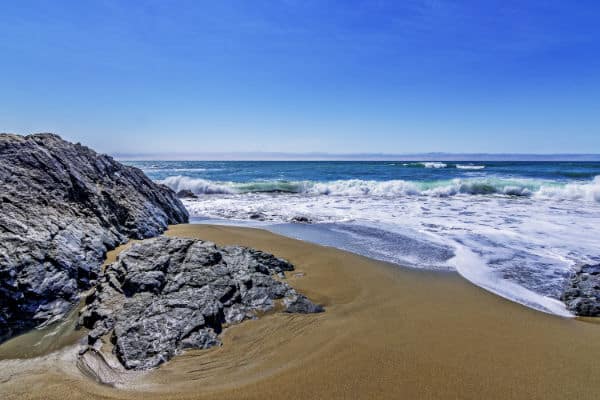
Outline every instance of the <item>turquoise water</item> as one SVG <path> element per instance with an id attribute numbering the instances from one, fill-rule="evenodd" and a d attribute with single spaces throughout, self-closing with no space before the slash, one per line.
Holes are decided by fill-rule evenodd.
<path id="1" fill-rule="evenodd" d="M 129 163 L 143 169 L 153 180 L 163 180 L 167 178 L 180 177 L 188 178 L 188 185 L 193 186 L 193 179 L 198 179 L 195 189 L 202 191 L 202 185 L 209 191 L 230 193 L 283 191 L 281 192 L 299 192 L 310 191 L 313 184 L 354 180 L 369 182 L 403 181 L 411 183 L 420 191 L 444 187 L 456 179 L 474 183 L 471 187 L 462 189 L 478 194 L 486 194 L 504 191 L 506 187 L 520 187 L 534 192 L 544 185 L 563 185 L 569 183 L 584 183 L 600 175 L 600 162 L 416 162 L 412 161 L 368 162 L 252 162 L 240 161 L 230 162 L 208 161 L 138 161 Z"/>

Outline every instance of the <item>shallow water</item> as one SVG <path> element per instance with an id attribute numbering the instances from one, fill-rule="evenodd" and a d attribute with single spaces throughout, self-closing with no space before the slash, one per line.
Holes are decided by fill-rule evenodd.
<path id="1" fill-rule="evenodd" d="M 81 304 L 75 307 L 62 319 L 54 323 L 39 329 L 33 329 L 25 333 L 15 337 L 5 342 L 0 345 L 0 360 L 15 359 L 26 359 L 39 357 L 47 355 L 74 344 L 78 342 L 85 334 L 85 330 L 76 330 L 78 315 Z"/>

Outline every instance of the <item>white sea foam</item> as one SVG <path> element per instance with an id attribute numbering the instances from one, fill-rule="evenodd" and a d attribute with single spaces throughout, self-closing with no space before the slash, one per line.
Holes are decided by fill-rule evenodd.
<path id="1" fill-rule="evenodd" d="M 426 168 L 446 168 L 447 166 L 448 165 L 442 162 L 421 162 L 423 163 L 418 163 L 424 166 Z"/>
<path id="2" fill-rule="evenodd" d="M 536 192 L 536 196 L 542 198 L 551 198 L 565 200 L 580 200 L 600 202 L 600 176 L 596 176 L 592 182 L 588 183 L 573 183 L 562 186 L 555 186 L 544 185 Z"/>
<path id="3" fill-rule="evenodd" d="M 525 181 L 507 180 L 473 179 L 457 179 L 433 182 L 414 182 L 401 180 L 379 181 L 354 180 L 342 180 L 329 182 L 305 183 L 301 186 L 305 193 L 313 194 L 353 196 L 364 195 L 389 197 L 404 196 L 423 196 L 446 197 L 461 194 L 501 194 L 523 196 L 529 196 L 538 184 Z"/>
<path id="4" fill-rule="evenodd" d="M 456 167 L 457 169 L 470 170 L 480 170 L 485 168 L 485 166 L 483 165 L 465 165 L 457 164 Z"/>
<path id="5" fill-rule="evenodd" d="M 545 312 L 566 317 L 571 317 L 572 315 L 566 308 L 564 303 L 554 298 L 542 295 L 526 288 L 510 280 L 505 279 L 486 266 L 482 259 L 473 252 L 464 246 L 456 246 L 456 253 L 455 258 L 450 261 L 461 275 L 471 282 L 496 294 L 522 304 L 539 310 Z"/>
<path id="6" fill-rule="evenodd" d="M 167 178 L 160 182 L 177 191 L 184 189 L 190 190 L 197 194 L 235 194 L 281 192 L 288 193 L 298 193 L 311 195 L 388 197 L 411 196 L 449 197 L 459 195 L 500 195 L 530 197 L 537 199 L 550 198 L 558 200 L 578 200 L 592 202 L 600 202 L 600 177 L 596 177 L 593 181 L 560 185 L 552 182 L 528 179 L 468 178 L 425 182 L 398 180 L 379 181 L 354 179 L 325 182 L 299 181 L 261 181 L 240 183 L 236 182 L 218 182 L 209 180 L 178 175 Z"/>
<path id="7" fill-rule="evenodd" d="M 178 175 L 169 177 L 161 181 L 161 183 L 167 185 L 173 190 L 177 192 L 181 190 L 190 190 L 197 194 L 230 194 L 235 192 L 231 185 L 218 183 L 203 179 L 187 177 L 187 176 Z"/>

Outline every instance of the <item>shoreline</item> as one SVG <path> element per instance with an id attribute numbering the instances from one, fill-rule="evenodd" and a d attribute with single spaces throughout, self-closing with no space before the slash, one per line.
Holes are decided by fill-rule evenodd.
<path id="1" fill-rule="evenodd" d="M 98 385 L 58 363 L 56 353 L 28 363 L 26 368 L 0 372 L 0 392 L 3 398 L 53 398 L 70 399 L 95 397 L 110 398 L 270 398 L 462 398 L 485 399 L 528 398 L 596 398 L 600 385 L 594 378 L 600 370 L 596 355 L 600 353 L 600 324 L 592 320 L 562 318 L 538 312 L 497 296 L 468 282 L 453 272 L 428 271 L 403 268 L 332 248 L 292 239 L 254 228 L 192 224 L 171 226 L 166 235 L 201 238 L 222 245 L 237 244 L 257 248 L 287 259 L 296 266 L 296 270 L 287 274 L 288 283 L 327 309 L 320 315 L 289 315 L 275 313 L 225 329 L 222 336 L 223 346 L 215 349 L 189 351 L 147 374 L 132 378 L 129 388 L 125 390 Z"/>

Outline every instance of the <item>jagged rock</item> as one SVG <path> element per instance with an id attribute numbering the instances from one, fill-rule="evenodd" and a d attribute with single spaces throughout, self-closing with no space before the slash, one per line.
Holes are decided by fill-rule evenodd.
<path id="1" fill-rule="evenodd" d="M 100 155 L 83 145 L 70 143 L 53 134 L 38 134 L 27 136 L 0 134 L 0 342 L 27 329 L 56 320 L 66 313 L 78 299 L 80 292 L 90 287 L 95 281 L 107 251 L 132 238 L 142 239 L 158 235 L 170 224 L 186 222 L 189 216 L 182 204 L 171 190 L 150 180 L 138 169 L 122 165 L 106 155 Z"/>
<path id="2" fill-rule="evenodd" d="M 303 216 L 294 216 L 291 220 L 291 222 L 296 223 L 312 223 L 312 220 L 307 217 Z"/>
<path id="3" fill-rule="evenodd" d="M 298 294 L 294 294 L 289 296 L 284 299 L 285 311 L 291 313 L 301 313 L 305 314 L 310 313 L 317 313 L 325 311 L 322 306 L 314 304 L 303 295 Z"/>
<path id="4" fill-rule="evenodd" d="M 177 197 L 180 198 L 197 198 L 198 196 L 194 194 L 191 190 L 185 189 L 184 189 L 177 192 Z"/>
<path id="5" fill-rule="evenodd" d="M 323 308 L 314 304 L 274 276 L 293 270 L 293 266 L 286 261 L 260 251 L 236 246 L 218 247 L 211 243 L 193 239 L 171 238 L 163 236 L 138 243 L 119 255 L 117 261 L 106 268 L 80 315 L 79 324 L 89 328 L 88 341 L 90 348 L 97 350 L 99 339 L 104 336 L 114 343 L 114 354 L 125 368 L 139 370 L 155 367 L 187 348 L 207 348 L 220 344 L 218 336 L 225 324 L 234 324 L 250 318 L 256 318 L 256 312 L 271 310 L 278 299 L 284 299 L 286 311 L 303 313 L 322 312 Z"/>
<path id="6" fill-rule="evenodd" d="M 579 316 L 591 316 L 595 317 L 600 316 L 600 264 L 593 265 L 587 264 L 580 267 L 575 273 L 572 278 L 569 287 L 563 292 L 562 299 L 566 305 L 568 310 Z"/>

